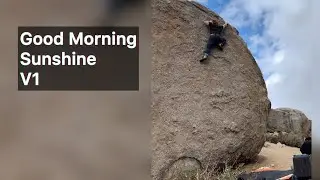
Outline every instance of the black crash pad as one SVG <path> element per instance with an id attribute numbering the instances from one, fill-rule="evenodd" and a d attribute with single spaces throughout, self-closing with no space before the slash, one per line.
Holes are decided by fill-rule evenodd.
<path id="1" fill-rule="evenodd" d="M 237 179 L 238 180 L 275 180 L 282 177 L 292 174 L 293 174 L 293 171 L 291 170 L 280 171 L 278 170 L 273 170 L 271 171 L 254 172 L 248 173 L 244 173 L 239 175 Z"/>

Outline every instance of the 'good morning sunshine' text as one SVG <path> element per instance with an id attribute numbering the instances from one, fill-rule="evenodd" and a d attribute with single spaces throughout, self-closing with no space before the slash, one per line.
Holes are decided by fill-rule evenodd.
<path id="1" fill-rule="evenodd" d="M 39 66 L 74 66 L 87 65 L 92 66 L 96 65 L 97 60 L 95 55 L 82 55 L 72 51 L 72 54 L 68 54 L 65 52 L 61 52 L 61 54 L 50 55 L 46 54 L 42 55 L 34 55 L 28 52 L 22 52 L 20 55 L 20 64 L 24 66 L 30 66 L 28 65 Z M 136 48 L 136 35 L 127 35 L 129 36 L 121 35 L 117 35 L 114 31 L 109 35 L 86 35 L 82 32 L 77 33 L 69 32 L 68 41 L 68 45 L 75 46 L 81 46 L 85 45 L 90 46 L 94 45 L 113 46 L 127 46 L 127 48 L 132 49 Z M 54 35 L 43 35 L 45 36 L 37 35 L 33 35 L 29 32 L 23 32 L 20 37 L 20 41 L 22 45 L 27 46 L 34 45 L 39 46 L 43 45 L 50 46 L 63 46 L 65 41 L 64 40 L 64 32 Z"/>
<path id="2" fill-rule="evenodd" d="M 132 49 L 136 48 L 136 35 L 127 35 L 129 36 L 121 35 L 117 35 L 114 31 L 109 35 L 84 35 L 83 31 L 76 34 L 73 32 L 69 32 L 68 44 L 71 45 L 81 45 L 79 46 L 85 45 L 89 46 L 91 45 L 116 46 L 127 46 L 127 48 Z M 29 32 L 23 32 L 20 37 L 20 41 L 22 45 L 26 46 L 33 45 L 46 45 L 48 46 L 53 45 L 60 46 L 64 45 L 64 32 L 60 32 L 59 34 L 53 36 L 51 35 L 43 35 L 45 36 L 37 35 L 33 35 Z"/>

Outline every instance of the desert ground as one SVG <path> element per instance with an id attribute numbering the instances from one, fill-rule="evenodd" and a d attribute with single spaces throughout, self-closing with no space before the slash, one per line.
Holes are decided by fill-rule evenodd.
<path id="1" fill-rule="evenodd" d="M 293 155 L 300 154 L 301 154 L 299 148 L 291 147 L 285 145 L 280 143 L 276 144 L 266 142 L 258 157 L 255 162 L 248 164 L 243 167 L 245 171 L 251 171 L 261 167 L 268 167 L 273 168 L 279 170 L 287 170 L 291 168 L 293 164 L 292 165 L 292 161 Z"/>

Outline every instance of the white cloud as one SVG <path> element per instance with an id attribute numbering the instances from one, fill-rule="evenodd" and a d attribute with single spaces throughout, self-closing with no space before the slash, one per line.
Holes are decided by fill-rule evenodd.
<path id="1" fill-rule="evenodd" d="M 285 54 L 283 50 L 279 51 L 277 51 L 274 55 L 273 61 L 273 65 L 277 65 L 281 63 L 284 59 L 285 58 Z"/>
<path id="2" fill-rule="evenodd" d="M 320 33 L 318 32 L 320 27 L 320 12 L 318 9 L 320 6 L 320 0 L 270 0 L 266 1 L 254 0 L 231 0 L 221 15 L 228 21 L 239 28 L 244 27 L 257 27 L 262 24 L 263 26 L 263 31 L 261 35 L 253 35 L 249 40 L 249 46 L 251 50 L 257 54 L 258 62 L 264 73 L 271 74 L 265 81 L 268 85 L 269 97 L 274 108 L 279 107 L 289 107 L 299 109 L 305 112 L 308 117 L 313 120 L 314 125 L 319 125 L 320 113 L 318 109 L 320 98 L 320 82 L 317 77 L 320 77 Z"/>
<path id="3" fill-rule="evenodd" d="M 276 85 L 283 82 L 284 79 L 282 75 L 275 73 L 274 72 L 271 76 L 270 75 L 266 81 L 266 84 L 268 88 L 272 88 Z"/>

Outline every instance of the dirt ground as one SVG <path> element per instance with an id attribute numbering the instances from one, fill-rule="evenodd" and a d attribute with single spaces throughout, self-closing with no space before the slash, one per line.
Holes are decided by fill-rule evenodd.
<path id="1" fill-rule="evenodd" d="M 265 145 L 261 151 L 256 161 L 247 165 L 243 167 L 245 171 L 251 171 L 261 167 L 269 167 L 280 170 L 286 170 L 291 169 L 292 165 L 292 161 L 293 155 L 297 154 L 301 154 L 299 148 L 290 147 L 279 143 L 277 144 L 266 142 Z"/>

